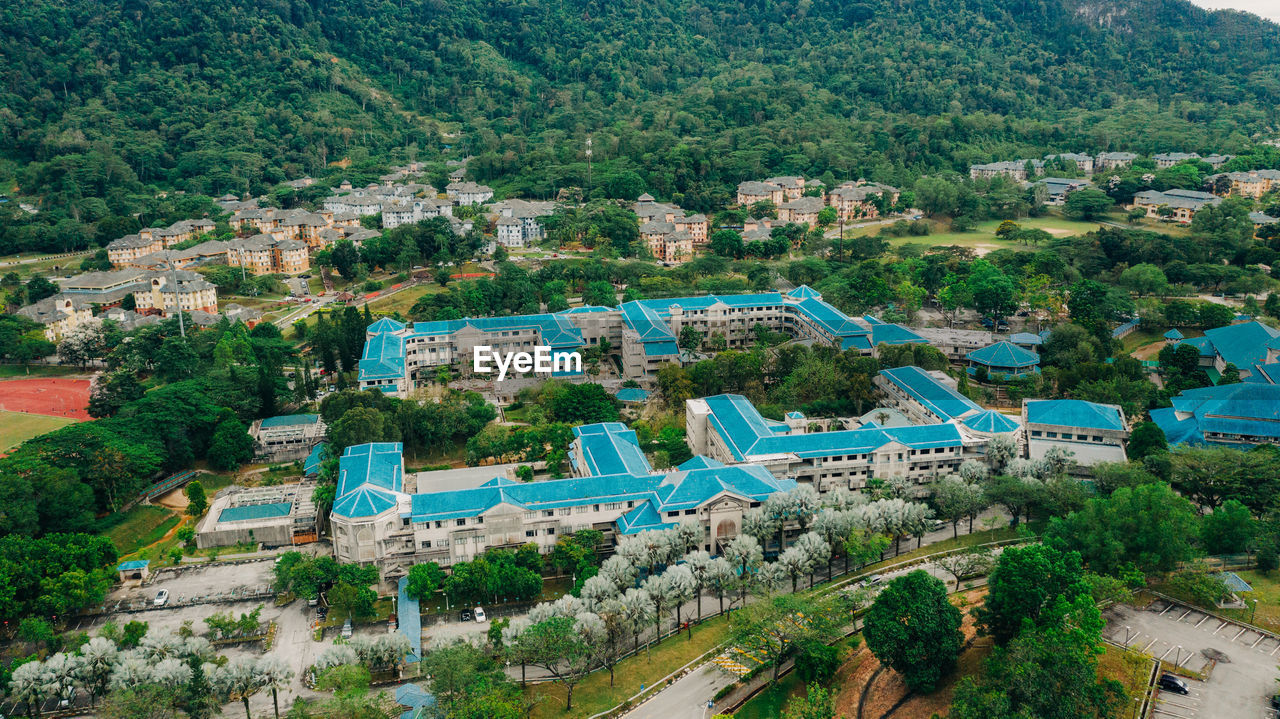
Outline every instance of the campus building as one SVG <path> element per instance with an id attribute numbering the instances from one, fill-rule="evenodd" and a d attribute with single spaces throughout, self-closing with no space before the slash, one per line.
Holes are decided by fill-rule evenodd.
<path id="1" fill-rule="evenodd" d="M 1070 399 L 1062 400 L 1023 400 L 1023 423 L 1026 429 L 1027 457 L 1034 460 L 1043 458 L 1051 448 L 1057 447 L 1071 452 L 1075 468 L 1087 472 L 1087 468 L 1100 462 L 1126 462 L 1127 458 L 1125 449 L 1129 434 L 1123 411 L 1117 406 Z"/>
<path id="2" fill-rule="evenodd" d="M 567 366 L 569 355 L 606 340 L 622 354 L 623 376 L 637 380 L 652 379 L 663 364 L 681 362 L 681 350 L 676 343 L 682 329 L 688 326 L 706 336 L 723 336 L 729 349 L 747 346 L 755 341 L 754 328 L 758 325 L 807 341 L 872 355 L 880 344 L 924 343 L 924 339 L 909 329 L 871 317 L 851 318 L 821 299 L 821 295 L 805 285 L 786 293 L 723 295 L 632 301 L 616 307 L 580 307 L 552 314 L 467 319 L 404 324 L 386 318 L 369 326 L 365 346 L 358 370 L 361 389 L 376 389 L 403 397 L 421 380 L 431 377 L 439 367 L 452 367 L 467 375 L 473 370 L 474 347 L 487 346 L 498 352 L 531 352 L 538 346 L 549 347 L 555 369 L 532 373 L 538 376 L 581 377 L 581 364 Z"/>
<path id="3" fill-rule="evenodd" d="M 1172 407 L 1152 410 L 1151 418 L 1164 432 L 1169 445 L 1184 444 L 1222 445 L 1244 447 L 1266 444 L 1280 444 L 1280 386 L 1260 380 L 1256 381 L 1186 390 L 1172 399 Z M 1276 364 L 1269 367 L 1280 369 Z"/>
<path id="4" fill-rule="evenodd" d="M 1280 331 L 1256 321 L 1250 321 L 1208 330 L 1200 337 L 1180 339 L 1179 343 L 1196 347 L 1200 354 L 1199 366 L 1207 373 L 1213 382 L 1217 383 L 1229 363 L 1239 369 L 1240 379 L 1250 382 L 1274 383 L 1280 376 Z"/>
<path id="5" fill-rule="evenodd" d="M 250 428 L 249 433 L 255 440 L 255 456 L 270 462 L 290 461 L 305 458 L 324 437 L 326 430 L 324 423 L 317 414 L 295 414 L 297 415 L 278 416 L 256 420 Z"/>
<path id="6" fill-rule="evenodd" d="M 317 541 L 319 513 L 311 498 L 317 484 L 310 481 L 300 483 L 262 487 L 230 487 L 220 493 L 212 502 L 206 515 L 196 528 L 196 543 L 199 548 L 230 546 L 245 542 L 262 544 L 266 547 L 292 546 Z"/>
<path id="7" fill-rule="evenodd" d="M 636 463 L 636 455 L 642 457 L 633 434 L 618 425 L 591 425 L 575 428 L 575 465 L 611 472 L 523 484 L 501 476 L 469 489 L 422 493 L 407 491 L 400 443 L 365 444 L 347 448 L 340 459 L 337 492 L 331 519 L 337 561 L 377 565 L 385 582 L 397 582 L 414 564 L 431 561 L 447 566 L 482 555 L 488 548 L 514 548 L 531 543 L 549 553 L 560 536 L 584 529 L 599 529 L 610 542 L 618 536 L 694 522 L 703 527 L 705 549 L 714 553 L 740 531 L 743 513 L 775 493 L 793 489 L 795 481 L 778 479 L 761 467 L 728 465 L 698 456 L 671 472 L 653 473 L 646 462 Z"/>

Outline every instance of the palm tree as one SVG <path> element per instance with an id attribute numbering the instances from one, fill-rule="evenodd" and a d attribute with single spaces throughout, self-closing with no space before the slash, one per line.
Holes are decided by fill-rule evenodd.
<path id="1" fill-rule="evenodd" d="M 96 699 L 107 691 L 108 683 L 118 655 L 118 650 L 114 643 L 104 637 L 94 637 L 81 648 L 82 660 L 80 668 L 82 680 L 91 697 L 91 705 L 96 704 Z"/>
<path id="2" fill-rule="evenodd" d="M 266 686 L 264 678 L 258 669 L 258 661 L 251 657 L 237 657 L 223 667 L 219 668 L 214 675 L 214 684 L 223 695 L 229 699 L 242 701 L 246 714 L 246 719 L 251 719 L 249 698 Z"/>
<path id="3" fill-rule="evenodd" d="M 276 719 L 279 719 L 278 691 L 287 687 L 294 675 L 293 670 L 279 657 L 272 655 L 260 657 L 257 664 L 257 669 L 263 681 L 265 687 L 271 690 L 274 711 Z"/>

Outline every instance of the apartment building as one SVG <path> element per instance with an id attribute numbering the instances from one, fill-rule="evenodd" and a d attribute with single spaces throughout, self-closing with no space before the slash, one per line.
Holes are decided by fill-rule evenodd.
<path id="1" fill-rule="evenodd" d="M 1074 163 L 1077 170 L 1086 175 L 1091 175 L 1094 173 L 1095 161 L 1093 157 L 1087 154 L 1075 153 L 1061 153 L 1046 155 L 1044 159 L 1048 162 L 1057 160 L 1063 163 Z"/>
<path id="2" fill-rule="evenodd" d="M 826 199 L 828 205 L 836 209 L 838 217 L 847 221 L 864 218 L 874 218 L 880 216 L 880 209 L 872 198 L 876 197 L 883 198 L 891 206 L 898 202 L 900 192 L 897 188 L 877 183 L 854 183 L 850 182 L 841 184 L 828 192 Z"/>
<path id="3" fill-rule="evenodd" d="M 1207 180 L 1217 186 L 1219 178 L 1226 178 L 1229 182 L 1229 193 L 1249 198 L 1258 199 L 1267 193 L 1280 188 L 1280 170 L 1263 169 L 1238 172 L 1223 173 L 1210 176 Z"/>
<path id="4" fill-rule="evenodd" d="M 1127 152 L 1102 152 L 1096 158 L 1095 165 L 1096 171 L 1118 169 L 1130 166 L 1138 157 L 1135 153 Z"/>
<path id="5" fill-rule="evenodd" d="M 472 182 L 451 182 L 445 187 L 447 198 L 456 205 L 473 205 L 482 204 L 492 199 L 494 195 L 492 188 Z"/>
<path id="6" fill-rule="evenodd" d="M 708 239 L 709 223 L 704 214 L 686 215 L 684 210 L 673 205 L 656 202 L 651 194 L 645 193 L 640 196 L 633 207 L 641 225 L 640 232 L 642 239 L 655 259 L 671 263 L 680 263 L 692 258 L 694 249 L 705 245 Z"/>
<path id="7" fill-rule="evenodd" d="M 806 188 L 806 181 L 804 177 L 798 176 L 781 176 L 768 178 L 764 180 L 765 183 L 775 185 L 783 189 L 783 202 L 794 200 L 799 198 L 803 195 Z"/>
<path id="8" fill-rule="evenodd" d="M 1157 169 L 1166 169 L 1182 162 L 1195 159 L 1202 159 L 1198 153 L 1192 153 L 1172 152 L 1152 155 L 1152 160 L 1155 162 Z"/>
<path id="9" fill-rule="evenodd" d="M 1044 160 L 1019 159 L 1021 160 L 1001 161 L 983 164 L 970 165 L 970 179 L 992 179 L 1003 176 L 1014 180 L 1025 181 L 1039 174 L 1044 168 Z M 1029 173 L 1028 166 L 1031 168 Z"/>
<path id="10" fill-rule="evenodd" d="M 1059 448 L 1070 452 L 1077 472 L 1087 474 L 1089 467 L 1102 462 L 1127 462 L 1125 449 L 1129 433 L 1123 412 L 1118 406 L 1077 400 L 1051 400 L 1029 399 L 1023 401 L 1022 418 L 1026 433 L 1028 458 L 1035 460 L 1043 458 L 1051 448 Z"/>
<path id="11" fill-rule="evenodd" d="M 1151 418 L 1164 432 L 1170 446 L 1181 444 L 1206 444 L 1220 446 L 1245 447 L 1264 445 L 1280 445 L 1280 387 L 1280 364 L 1273 363 L 1258 369 L 1252 380 L 1242 383 L 1185 390 L 1172 399 L 1172 407 L 1152 410 Z"/>
<path id="12" fill-rule="evenodd" d="M 783 187 L 771 182 L 747 181 L 739 184 L 737 188 L 737 204 L 743 206 L 751 205 L 760 202 L 771 202 L 776 206 L 786 201 L 786 193 Z"/>
<path id="13" fill-rule="evenodd" d="M 216 225 L 211 221 L 203 218 L 176 222 L 166 228 L 144 228 L 137 233 L 118 238 L 107 245 L 108 258 L 114 266 L 122 266 L 131 261 L 147 255 L 165 250 L 175 245 L 192 239 L 202 233 L 211 232 Z"/>
<path id="14" fill-rule="evenodd" d="M 1205 207 L 1220 204 L 1222 199 L 1210 193 L 1179 189 L 1172 189 L 1163 192 L 1152 190 L 1135 193 L 1131 207 L 1145 210 L 1147 217 L 1164 218 L 1184 224 L 1189 224 L 1197 212 Z"/>
<path id="15" fill-rule="evenodd" d="M 247 238 L 234 240 L 226 243 L 226 263 L 232 267 L 243 267 L 250 273 L 255 275 L 276 274 L 297 275 L 310 269 L 308 245 L 300 240 L 278 239 L 268 234 L 259 234 Z"/>
<path id="16" fill-rule="evenodd" d="M 140 287 L 133 291 L 137 312 L 141 314 L 161 314 L 167 317 L 172 316 L 179 311 L 188 312 L 204 312 L 212 315 L 218 312 L 216 286 L 209 282 L 199 273 L 188 271 L 174 271 L 149 273 L 149 279 Z"/>
<path id="17" fill-rule="evenodd" d="M 97 321 L 93 313 L 93 303 L 87 299 L 66 293 L 60 293 L 18 309 L 16 314 L 42 324 L 44 336 L 51 342 L 57 342 L 69 332 L 81 326 Z"/>
<path id="18" fill-rule="evenodd" d="M 780 205 L 778 209 L 778 219 L 782 222 L 791 222 L 801 224 L 806 224 L 812 227 L 817 225 L 819 212 L 826 207 L 826 203 L 822 197 L 800 197 Z"/>

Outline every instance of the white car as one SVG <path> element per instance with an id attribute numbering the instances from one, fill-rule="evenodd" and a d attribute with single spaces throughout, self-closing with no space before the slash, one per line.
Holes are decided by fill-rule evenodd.
<path id="1" fill-rule="evenodd" d="M 484 609 L 478 606 L 473 609 L 474 620 L 477 622 L 482 622 L 486 621 L 486 615 Z"/>
<path id="2" fill-rule="evenodd" d="M 170 594 L 167 589 L 162 589 L 157 594 L 154 600 L 154 606 L 163 606 L 167 604 Z"/>

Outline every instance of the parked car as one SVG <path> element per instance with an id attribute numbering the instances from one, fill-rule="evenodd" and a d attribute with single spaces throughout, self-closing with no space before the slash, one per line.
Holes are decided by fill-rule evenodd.
<path id="1" fill-rule="evenodd" d="M 473 620 L 473 612 L 467 609 L 463 609 L 460 613 L 460 620 L 464 622 L 469 622 Z"/>
<path id="2" fill-rule="evenodd" d="M 884 576 L 877 574 L 873 574 L 863 579 L 862 586 L 867 587 L 876 586 L 884 581 Z"/>
<path id="3" fill-rule="evenodd" d="M 166 589 L 162 589 L 157 594 L 154 600 L 154 606 L 165 606 L 169 600 L 170 592 Z"/>
<path id="4" fill-rule="evenodd" d="M 341 636 L 344 638 L 350 638 L 353 633 L 353 629 L 351 619 L 347 618 L 341 630 Z"/>
<path id="5" fill-rule="evenodd" d="M 318 606 L 316 609 L 317 616 L 323 621 L 327 616 L 328 608 L 324 606 Z"/>
<path id="6" fill-rule="evenodd" d="M 1189 688 L 1185 681 L 1171 674 L 1165 673 L 1160 676 L 1158 683 L 1159 688 L 1163 690 L 1185 695 L 1189 694 Z"/>
<path id="7" fill-rule="evenodd" d="M 478 606 L 473 609 L 474 616 L 475 622 L 483 622 L 487 620 L 486 614 L 483 608 Z"/>

